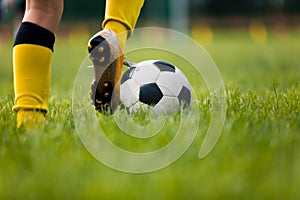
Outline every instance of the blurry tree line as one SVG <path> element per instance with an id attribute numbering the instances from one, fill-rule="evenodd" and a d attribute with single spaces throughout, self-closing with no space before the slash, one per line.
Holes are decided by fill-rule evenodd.
<path id="1" fill-rule="evenodd" d="M 300 0 L 145 0 L 139 20 L 145 22 L 158 22 L 162 24 L 167 23 L 174 15 L 174 4 L 181 4 L 175 8 L 175 18 L 177 13 L 179 13 L 178 19 L 183 16 L 192 19 L 197 19 L 197 17 L 212 17 L 241 16 L 262 16 L 278 14 L 283 15 L 300 15 Z M 65 20 L 74 20 L 95 19 L 100 21 L 103 19 L 105 10 L 105 0 L 75 0 L 77 1 L 69 0 L 64 0 L 65 8 L 63 18 Z M 15 1 L 17 2 L 26 0 L 0 0 L 0 9 L 3 2 Z M 1 8 L 0 17 L 4 18 L 5 12 L 6 10 Z M 8 16 L 14 17 L 15 13 L 12 8 L 12 12 Z M 179 7 L 184 4 L 184 8 Z M 184 12 L 188 14 L 180 15 Z M 130 5 L 128 5 L 128 9 L 130 9 Z"/>
<path id="2" fill-rule="evenodd" d="M 216 16 L 237 15 L 254 16 L 259 15 L 278 14 L 276 13 L 287 14 L 293 14 L 297 13 L 300 14 L 300 0 L 191 0 L 190 7 L 193 15 L 211 15 Z"/>
<path id="3" fill-rule="evenodd" d="M 181 1 L 188 1 L 189 17 L 199 17 L 206 16 L 219 17 L 236 15 L 245 16 L 261 16 L 271 14 L 300 14 L 300 0 L 183 0 Z M 65 0 L 65 8 L 64 17 L 65 19 L 76 18 L 103 18 L 105 6 L 105 0 L 79 0 L 73 1 L 69 0 Z M 169 13 L 169 4 L 177 1 L 169 0 L 145 0 L 145 3 L 140 18 L 147 21 L 156 20 L 167 20 Z M 128 5 L 128 9 L 130 9 L 130 5 Z"/>

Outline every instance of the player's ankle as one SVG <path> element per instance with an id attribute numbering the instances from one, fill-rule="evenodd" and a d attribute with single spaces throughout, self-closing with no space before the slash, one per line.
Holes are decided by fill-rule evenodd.
<path id="1" fill-rule="evenodd" d="M 112 20 L 110 21 L 109 21 L 105 24 L 104 29 L 112 30 L 117 36 L 118 38 L 119 45 L 122 51 L 124 50 L 124 49 L 128 34 L 128 30 L 126 26 L 124 24 L 117 21 Z"/>

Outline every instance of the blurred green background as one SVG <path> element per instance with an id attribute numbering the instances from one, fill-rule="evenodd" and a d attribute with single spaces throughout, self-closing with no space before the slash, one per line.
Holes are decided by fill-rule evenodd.
<path id="1" fill-rule="evenodd" d="M 71 108 L 72 91 L 77 71 L 81 63 L 87 56 L 86 44 L 91 35 L 98 31 L 103 17 L 105 1 L 65 0 L 65 12 L 58 32 L 52 66 L 50 109 L 45 125 L 32 134 L 26 134 L 16 129 L 15 115 L 11 110 L 13 98 L 12 63 L 11 59 L 14 28 L 15 9 L 11 8 L 7 16 L 3 14 L 0 29 L 0 199 L 158 199 L 299 199 L 300 170 L 300 66 L 299 62 L 300 36 L 300 1 L 296 0 L 183 0 L 146 0 L 137 27 L 154 26 L 172 28 L 186 33 L 203 45 L 216 63 L 222 75 L 227 90 L 227 118 L 221 138 L 209 156 L 202 160 L 198 159 L 197 155 L 204 135 L 198 135 L 191 147 L 178 161 L 166 168 L 154 173 L 135 175 L 118 172 L 107 167 L 100 163 L 85 149 L 76 133 Z M 198 132 L 205 131 L 209 122 L 209 95 L 204 92 L 201 97 L 200 111 L 202 119 Z M 105 122 L 109 124 L 108 128 L 114 128 L 113 120 L 109 117 Z M 124 147 L 126 141 L 120 140 Z"/>
<path id="2" fill-rule="evenodd" d="M 237 81 L 251 86 L 252 82 L 243 80 L 251 74 L 257 79 L 253 83 L 257 87 L 263 87 L 274 79 L 282 80 L 283 70 L 292 80 L 296 79 L 299 70 L 295 71 L 298 66 L 298 53 L 295 49 L 299 47 L 300 19 L 300 1 L 296 0 L 202 0 L 146 0 L 140 14 L 137 27 L 155 26 L 169 28 L 180 31 L 189 35 L 205 48 L 215 61 L 219 68 L 226 83 Z M 54 54 L 54 65 L 61 65 L 60 60 L 67 56 L 68 49 L 62 54 L 58 51 L 67 44 L 81 46 L 77 53 L 82 56 L 73 57 L 65 62 L 72 62 L 72 65 L 78 66 L 87 54 L 85 47 L 89 37 L 99 30 L 104 16 L 106 1 L 91 0 L 87 2 L 82 0 L 73 1 L 65 0 L 65 8 L 61 24 L 58 30 L 56 46 L 58 53 Z M 3 84 L 11 83 L 11 77 L 6 74 L 12 74 L 10 66 L 1 66 L 9 62 L 11 66 L 11 47 L 14 33 L 21 19 L 17 9 L 12 6 L 2 7 L 0 30 L 0 51 L 2 58 L 0 63 Z M 271 73 L 266 77 L 263 70 L 267 70 Z M 281 85 L 287 85 L 286 81 L 282 81 Z M 57 68 L 53 67 L 54 75 Z M 74 71 L 78 68 L 74 67 Z"/>
<path id="3" fill-rule="evenodd" d="M 222 25 L 239 25 L 238 21 L 244 22 L 245 25 L 250 18 L 261 18 L 271 23 L 278 23 L 283 22 L 288 25 L 295 25 L 299 23 L 300 6 L 300 2 L 297 0 L 233 0 L 229 1 L 225 0 L 189 0 L 185 1 L 179 0 L 146 0 L 143 7 L 139 20 L 138 26 L 143 26 L 146 24 L 154 24 L 172 28 L 173 23 L 172 20 L 183 22 L 186 21 L 186 24 L 181 24 L 181 26 L 186 26 L 190 28 L 197 24 L 198 20 L 203 21 L 207 21 L 207 19 L 214 21 L 214 24 Z M 87 3 L 83 0 L 79 0 L 73 1 L 69 0 L 65 0 L 65 8 L 62 22 L 70 22 L 74 23 L 82 21 L 88 22 L 92 20 L 102 21 L 105 10 L 105 0 L 91 0 Z M 11 6 L 6 6 L 2 5 L 1 13 L 2 23 L 10 23 L 15 14 L 16 9 Z M 1 0 L 2 2 L 15 2 L 23 0 Z M 284 19 L 284 21 L 278 20 L 279 19 Z M 127 9 L 131 9 L 129 5 Z M 182 17 L 186 18 L 183 21 Z"/>

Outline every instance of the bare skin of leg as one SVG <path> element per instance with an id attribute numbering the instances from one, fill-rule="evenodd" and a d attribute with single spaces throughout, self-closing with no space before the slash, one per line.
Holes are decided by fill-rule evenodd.
<path id="1" fill-rule="evenodd" d="M 25 14 L 23 20 L 23 22 L 30 22 L 38 25 L 49 30 L 53 33 L 55 33 L 57 29 L 60 22 L 62 16 L 64 3 L 63 0 L 26 0 L 26 7 Z"/>

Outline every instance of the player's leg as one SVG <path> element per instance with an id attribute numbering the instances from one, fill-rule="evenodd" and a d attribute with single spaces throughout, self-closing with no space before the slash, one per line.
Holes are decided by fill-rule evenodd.
<path id="1" fill-rule="evenodd" d="M 117 34 L 128 30 L 129 35 L 127 36 L 129 37 L 135 27 L 142 6 L 144 2 L 144 0 L 125 0 L 121 1 L 117 0 L 107 0 L 106 3 L 105 18 L 101 26 L 105 29 L 109 29 L 113 31 Z M 125 45 L 126 39 L 122 38 L 121 37 L 120 46 L 122 47 Z"/>
<path id="2" fill-rule="evenodd" d="M 15 98 L 13 110 L 17 112 L 17 126 L 19 127 L 23 124 L 28 127 L 37 121 L 41 121 L 48 110 L 48 103 L 50 83 L 50 68 L 55 38 L 55 34 L 62 15 L 63 7 L 63 0 L 26 0 L 26 9 L 22 23 L 17 33 L 13 49 L 13 64 L 14 80 Z"/>
<path id="3" fill-rule="evenodd" d="M 112 93 L 120 77 L 124 58 L 122 53 L 125 45 L 126 40 L 131 34 L 135 26 L 142 6 L 145 0 L 107 0 L 106 5 L 105 18 L 102 24 L 103 30 L 94 35 L 89 42 L 89 47 L 90 57 L 94 65 L 95 75 L 91 90 L 93 90 L 91 94 L 93 103 L 97 111 L 106 111 L 109 109 L 112 99 Z M 118 95 L 115 90 L 115 95 L 113 101 L 118 102 Z"/>

